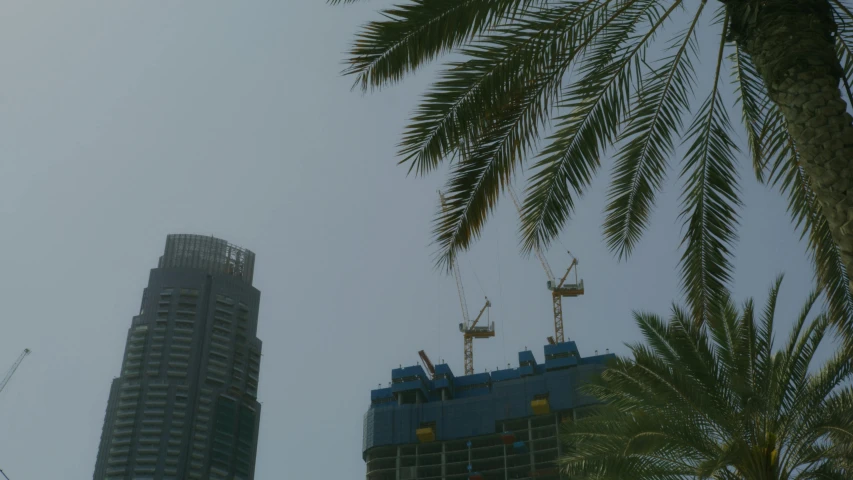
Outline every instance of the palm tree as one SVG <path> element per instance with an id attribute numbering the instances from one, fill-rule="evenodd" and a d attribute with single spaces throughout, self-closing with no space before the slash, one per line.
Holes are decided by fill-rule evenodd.
<path id="1" fill-rule="evenodd" d="M 723 95 L 725 70 L 731 69 L 756 177 L 761 182 L 776 184 L 788 196 L 790 213 L 803 236 L 807 236 L 819 280 L 832 302 L 831 317 L 848 322 L 853 308 L 848 272 L 853 271 L 853 127 L 839 86 L 853 76 L 853 11 L 841 0 L 408 0 L 404 4 L 382 10 L 383 19 L 366 24 L 358 35 L 348 56 L 346 73 L 356 77 L 355 85 L 366 91 L 401 81 L 407 74 L 444 53 L 456 53 L 411 118 L 400 145 L 400 162 L 420 176 L 435 170 L 445 159 L 455 159 L 445 191 L 448 207 L 438 214 L 435 231 L 440 265 L 449 267 L 455 254 L 471 244 L 517 171 L 535 158 L 524 201 L 521 228 L 523 251 L 547 246 L 566 224 L 580 196 L 599 169 L 604 150 L 613 147 L 613 175 L 604 225 L 607 244 L 620 259 L 629 256 L 643 232 L 680 137 L 689 146 L 678 171 L 682 180 L 683 255 L 680 262 L 682 281 L 690 306 L 703 317 L 730 281 L 740 202 L 737 169 L 738 152 Z M 692 102 L 698 82 L 694 65 L 700 59 L 715 65 L 703 102 Z M 718 43 L 707 46 L 709 58 L 700 57 L 697 33 L 707 22 L 720 33 Z M 359 0 L 327 0 L 331 3 L 352 3 Z M 550 133 L 539 149 L 546 126 Z"/>
<path id="2" fill-rule="evenodd" d="M 569 479 L 681 479 L 760 480 L 853 479 L 853 386 L 853 358 L 839 351 L 817 370 L 809 369 L 830 323 L 823 313 L 810 323 L 806 320 L 817 296 L 813 294 L 803 308 L 786 344 L 779 350 L 773 349 L 773 325 L 779 281 L 771 289 L 769 302 L 758 320 L 750 300 L 740 313 L 727 299 L 703 327 L 697 327 L 690 314 L 676 307 L 668 324 L 654 315 L 635 315 L 648 345 L 631 345 L 632 358 L 618 359 L 605 370 L 599 380 L 588 387 L 588 392 L 605 402 L 566 427 L 566 439 L 569 447 L 560 464 Z"/>

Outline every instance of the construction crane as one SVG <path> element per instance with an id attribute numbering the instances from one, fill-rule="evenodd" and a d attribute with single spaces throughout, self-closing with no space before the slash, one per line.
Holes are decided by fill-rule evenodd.
<path id="1" fill-rule="evenodd" d="M 424 350 L 419 350 L 418 354 L 423 362 L 430 376 L 430 380 L 435 378 L 435 369 L 430 359 L 427 355 Z"/>
<path id="2" fill-rule="evenodd" d="M 489 338 L 495 336 L 495 332 L 494 323 L 487 321 L 485 326 L 477 326 L 484 313 L 491 305 L 490 300 L 486 297 L 484 305 L 473 322 L 470 321 L 459 267 L 455 257 L 454 257 L 451 264 L 451 269 L 455 278 L 459 295 L 463 318 L 463 323 L 459 323 L 459 330 L 463 333 L 464 345 L 464 365 L 465 375 L 470 375 L 474 373 L 473 360 L 473 338 Z M 439 195 L 442 208 L 446 211 L 447 205 L 443 195 L 439 190 Z"/>
<path id="3" fill-rule="evenodd" d="M 578 278 L 578 273 L 577 269 L 578 261 L 569 251 L 568 254 L 572 257 L 572 261 L 562 278 L 557 282 L 555 277 L 547 261 L 539 248 L 534 243 L 534 252 L 542 265 L 548 278 L 547 287 L 552 292 L 552 300 L 554 319 L 555 337 L 548 337 L 549 344 L 561 343 L 565 341 L 562 302 L 562 297 L 576 297 L 584 294 L 584 287 L 583 280 Z M 508 189 L 512 200 L 520 216 L 522 215 L 521 207 L 517 197 L 511 186 Z M 566 280 L 574 268 L 575 275 L 575 282 L 566 284 Z"/>
<path id="4" fill-rule="evenodd" d="M 471 323 L 459 324 L 459 330 L 463 333 L 464 343 L 465 371 L 465 375 L 471 375 L 474 373 L 473 360 L 473 338 L 489 338 L 495 336 L 494 322 L 486 322 L 486 326 L 476 326 L 484 313 L 491 305 L 490 302 L 486 296 L 485 304 L 481 309 L 474 321 Z"/>
<path id="5" fill-rule="evenodd" d="M 2 392 L 17 369 L 25 357 L 30 353 L 30 349 L 25 349 L 18 358 L 12 365 L 8 371 L 0 384 L 0 392 Z"/>
<path id="6" fill-rule="evenodd" d="M 0 469 L 0 474 L 2 474 L 5 479 L 6 480 L 10 480 L 8 476 L 1 470 Z"/>

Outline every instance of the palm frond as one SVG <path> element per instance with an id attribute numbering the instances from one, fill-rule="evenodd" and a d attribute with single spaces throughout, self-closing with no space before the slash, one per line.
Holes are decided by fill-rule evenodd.
<path id="1" fill-rule="evenodd" d="M 730 137 L 731 127 L 719 87 L 721 63 L 723 59 L 724 36 L 720 43 L 716 71 L 712 81 L 712 91 L 699 109 L 686 137 L 692 139 L 681 175 L 687 179 L 682 198 L 686 205 L 680 214 L 685 220 L 686 231 L 682 241 L 684 252 L 680 263 L 683 289 L 697 320 L 706 318 L 713 313 L 710 309 L 725 291 L 731 275 L 732 268 L 730 248 L 736 239 L 737 214 L 734 208 L 742 205 L 738 195 L 738 189 L 735 154 L 739 150 Z"/>
<path id="2" fill-rule="evenodd" d="M 494 117 L 493 112 L 518 95 L 519 91 L 537 87 L 541 89 L 539 114 L 532 119 L 539 123 L 544 122 L 552 102 L 559 92 L 559 86 L 567 64 L 574 58 L 572 38 L 581 34 L 587 18 L 604 4 L 596 6 L 592 0 L 585 0 L 580 2 L 569 2 L 554 8 L 537 10 L 509 25 L 498 27 L 496 33 L 485 37 L 463 51 L 469 60 L 451 64 L 427 94 L 407 127 L 400 145 L 400 164 L 408 163 L 410 172 L 414 170 L 419 175 L 429 173 L 445 158 L 481 133 L 488 125 L 488 119 Z"/>
<path id="3" fill-rule="evenodd" d="M 434 232 L 439 248 L 436 265 L 449 270 L 458 251 L 466 249 L 479 235 L 486 219 L 495 206 L 502 188 L 509 184 L 518 162 L 529 146 L 524 142 L 531 137 L 525 128 L 531 124 L 530 117 L 536 115 L 537 104 L 530 96 L 537 94 L 535 90 L 522 93 L 526 96 L 508 104 L 488 132 L 476 139 L 477 143 L 465 151 L 461 159 L 454 167 L 446 191 L 446 207 L 436 220 Z"/>
<path id="4" fill-rule="evenodd" d="M 773 370 L 774 330 L 774 320 L 776 312 L 781 284 L 783 279 L 782 274 L 777 278 L 769 293 L 767 302 L 761 316 L 760 323 L 757 327 L 754 346 L 755 353 L 755 369 L 756 373 L 754 382 L 756 391 L 766 392 L 770 391 L 770 385 L 773 380 L 766 375 Z"/>
<path id="5" fill-rule="evenodd" d="M 802 238 L 807 238 L 809 253 L 813 261 L 817 281 L 827 298 L 829 306 L 828 314 L 836 325 L 853 333 L 853 300 L 849 288 L 849 277 L 826 220 L 812 190 L 807 176 L 800 165 L 796 145 L 788 132 L 785 121 L 775 104 L 770 103 L 762 112 L 761 125 L 761 149 L 766 160 L 773 163 L 768 175 L 768 181 L 788 196 L 788 211 L 796 228 L 800 230 Z M 845 75 L 853 79 L 853 22 L 848 21 L 839 31 L 837 46 Z M 836 2 L 845 8 L 845 15 L 850 12 L 842 3 Z"/>
<path id="6" fill-rule="evenodd" d="M 495 205 L 499 192 L 508 182 L 517 165 L 538 137 L 538 125 L 546 115 L 543 111 L 543 96 L 548 97 L 548 92 L 555 91 L 570 60 L 595 39 L 598 33 L 620 20 L 625 21 L 623 14 L 634 6 L 640 16 L 655 0 L 616 0 L 612 9 L 596 9 L 591 13 L 599 19 L 589 18 L 585 31 L 590 32 L 573 39 L 581 43 L 570 46 L 571 53 L 562 59 L 562 64 L 550 72 L 554 75 L 537 75 L 531 79 L 502 104 L 496 105 L 487 117 L 490 123 L 475 137 L 471 137 L 461 149 L 461 162 L 455 166 L 447 190 L 449 208 L 442 212 L 436 224 L 435 233 L 439 247 L 438 266 L 450 266 L 458 250 L 467 248 L 471 241 L 477 238 L 482 225 Z"/>
<path id="7" fill-rule="evenodd" d="M 531 176 L 522 210 L 521 234 L 523 251 L 529 252 L 536 246 L 545 248 L 556 235 L 574 210 L 574 199 L 581 195 L 599 166 L 600 151 L 614 140 L 626 109 L 633 78 L 638 78 L 640 61 L 648 44 L 660 26 L 680 4 L 682 0 L 674 0 L 660 15 L 656 11 L 660 2 L 641 1 L 627 2 L 623 8 L 627 10 L 602 29 L 601 38 L 586 56 L 581 70 L 582 78 L 571 86 L 561 106 L 570 112 L 559 117 L 556 131 L 533 168 L 537 171 Z M 645 16 L 654 16 L 654 21 L 643 34 L 631 35 Z"/>
<path id="8" fill-rule="evenodd" d="M 779 152 L 771 182 L 788 195 L 788 210 L 794 223 L 801 230 L 801 237 L 807 237 L 809 252 L 815 266 L 816 277 L 827 298 L 828 304 L 828 315 L 837 326 L 849 332 L 853 332 L 853 299 L 849 287 L 849 278 L 837 246 L 834 241 L 827 221 L 821 212 L 821 206 L 816 200 L 808 179 L 799 163 L 796 146 L 783 127 L 777 127 L 786 137 L 785 147 Z"/>
<path id="9" fill-rule="evenodd" d="M 623 145 L 617 154 L 612 183 L 608 195 L 604 233 L 609 248 L 621 258 L 629 256 L 647 224 L 656 193 L 660 190 L 667 168 L 667 158 L 673 153 L 673 137 L 680 130 L 682 113 L 689 109 L 689 94 L 695 81 L 693 74 L 693 60 L 697 53 L 696 36 L 696 27 L 705 5 L 701 2 L 689 27 L 672 41 L 669 48 L 673 53 L 665 58 L 661 66 L 649 72 L 641 83 L 642 87 L 635 96 L 627 127 L 621 132 L 617 141 Z"/>
<path id="10" fill-rule="evenodd" d="M 799 479 L 844 478 L 853 462 L 853 387 L 841 386 L 853 379 L 853 359 L 840 352 L 818 369 L 810 368 L 829 324 L 822 313 L 814 322 L 807 320 L 818 294 L 809 296 L 785 346 L 779 351 L 772 351 L 772 332 L 781 277 L 772 287 L 760 328 L 756 327 L 751 300 L 741 313 L 725 295 L 711 311 L 724 316 L 708 319 L 701 328 L 686 311 L 676 308 L 667 323 L 653 315 L 635 315 L 649 345 L 631 345 L 631 357 L 612 362 L 593 383 L 581 390 L 602 402 L 600 407 L 564 427 L 565 454 L 561 461 L 562 471 L 571 478 L 662 480 L 676 478 L 740 479 L 773 477 Z M 748 385 L 742 381 L 751 374 L 762 381 Z"/>
<path id="11" fill-rule="evenodd" d="M 410 0 L 382 11 L 384 19 L 365 25 L 351 50 L 347 72 L 366 90 L 392 83 L 441 54 L 459 50 L 465 60 L 451 64 L 412 119 L 400 146 L 401 161 L 419 174 L 429 173 L 446 158 L 459 158 L 450 181 L 453 208 L 436 220 L 436 236 L 443 263 L 477 237 L 503 186 L 539 143 L 541 130 L 559 110 L 555 132 L 537 158 L 522 210 L 521 238 L 522 250 L 548 246 L 572 215 L 576 204 L 600 166 L 600 155 L 613 144 L 619 146 L 604 226 L 607 243 L 620 259 L 630 254 L 645 228 L 673 148 L 671 136 L 681 133 L 681 119 L 693 84 L 694 32 L 706 2 L 696 2 L 697 10 L 686 31 L 675 37 L 665 58 L 653 68 L 646 60 L 646 49 L 674 10 L 687 4 L 681 0 Z M 723 290 L 732 272 L 730 248 L 736 240 L 738 185 L 732 160 L 736 147 L 727 138 L 731 128 L 718 90 L 724 40 L 722 34 L 713 89 L 687 130 L 688 156 L 679 177 L 686 179 L 681 216 L 686 226 L 682 241 L 681 284 L 693 309 L 705 310 Z M 769 178 L 789 195 L 789 212 L 807 240 L 820 284 L 830 301 L 830 319 L 853 332 L 853 306 L 848 275 L 805 175 L 781 113 L 771 100 L 751 58 L 736 46 L 733 54 L 734 76 L 756 177 L 762 182 Z M 835 42 L 850 103 L 853 99 L 849 82 L 853 74 L 853 13 L 848 0 L 828 0 L 838 28 Z M 729 14 L 721 22 L 724 35 L 729 31 Z M 722 2 L 721 12 L 731 10 L 734 0 Z M 327 0 L 331 4 L 354 3 L 359 0 Z M 738 332 L 740 336 L 760 335 L 759 326 L 750 333 Z M 563 88 L 564 77 L 574 82 Z"/>
<path id="12" fill-rule="evenodd" d="M 842 75 L 843 85 L 847 94 L 847 99 L 849 104 L 853 105 L 853 91 L 851 91 L 851 81 L 853 81 L 853 12 L 850 8 L 839 1 L 835 0 L 835 8 L 834 12 L 839 26 L 836 38 L 836 48 L 838 58 L 842 67 Z"/>
<path id="13" fill-rule="evenodd" d="M 364 91 L 401 80 L 405 75 L 441 54 L 470 41 L 477 35 L 501 22 L 512 18 L 520 11 L 547 0 L 411 0 L 411 2 L 381 11 L 385 20 L 369 22 L 357 36 L 348 58 L 349 67 L 343 73 L 356 76 L 354 87 L 360 85 Z"/>
<path id="14" fill-rule="evenodd" d="M 851 32 L 853 28 L 853 10 L 841 0 L 831 0 L 831 7 L 833 8 L 833 12 L 837 22 L 840 26 L 839 31 L 844 32 Z"/>
<path id="15" fill-rule="evenodd" d="M 753 392 L 758 392 L 757 358 L 758 356 L 758 330 L 756 326 L 755 311 L 754 302 L 750 299 L 744 303 L 743 311 L 740 323 L 739 333 L 737 342 L 739 355 L 743 357 L 740 361 L 744 363 L 742 370 L 745 374 L 749 389 Z"/>
<path id="16" fill-rule="evenodd" d="M 756 178 L 760 183 L 764 183 L 766 170 L 769 156 L 765 149 L 768 109 L 775 108 L 768 96 L 763 83 L 753 63 L 739 45 L 734 44 L 735 51 L 731 54 L 730 59 L 733 66 L 733 74 L 736 87 L 737 99 L 741 106 L 742 120 L 747 132 L 747 142 L 752 159 L 753 168 Z"/>
<path id="17" fill-rule="evenodd" d="M 840 452 L 842 457 L 853 452 L 843 446 L 848 445 L 853 434 L 853 403 L 848 403 L 849 387 L 843 388 L 842 384 L 848 381 L 853 373 L 853 361 L 847 353 L 842 351 L 836 352 L 834 356 L 813 374 L 808 372 L 811 359 L 828 325 L 827 317 L 821 315 L 817 320 L 811 336 L 809 348 L 801 358 L 786 358 L 788 364 L 799 363 L 797 370 L 788 377 L 790 401 L 784 406 L 788 415 L 782 417 L 785 423 L 780 423 L 780 430 L 789 440 L 789 447 L 785 457 L 798 458 L 805 461 L 821 459 L 837 460 Z M 841 442 L 836 446 L 831 445 L 833 440 Z"/>

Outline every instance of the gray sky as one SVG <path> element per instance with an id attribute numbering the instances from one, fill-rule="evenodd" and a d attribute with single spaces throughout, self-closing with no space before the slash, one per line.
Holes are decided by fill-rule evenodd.
<path id="1" fill-rule="evenodd" d="M 260 392 L 263 410 L 256 478 L 362 478 L 361 425 L 371 389 L 390 380 L 390 368 L 416 362 L 419 348 L 462 372 L 462 340 L 457 328 L 461 318 L 454 280 L 433 270 L 430 225 L 443 175 L 409 179 L 393 157 L 402 125 L 431 76 L 425 72 L 379 94 L 364 96 L 349 91 L 351 79 L 339 77 L 342 55 L 358 25 L 374 16 L 382 2 L 331 8 L 320 0 L 190 1 L 10 1 L 0 2 L 0 212 L 5 234 L 0 241 L 6 262 L 0 285 L 4 309 L 0 332 L 0 372 L 4 372 L 25 346 L 34 350 L 0 397 L 0 467 L 14 480 L 91 478 L 111 379 L 118 374 L 128 326 L 168 233 L 213 234 L 257 252 L 255 284 L 262 292 L 259 335 L 264 343 Z M 565 303 L 567 332 L 585 355 L 607 348 L 620 353 L 640 336 L 630 316 L 634 308 L 665 314 L 678 293 L 675 270 L 680 232 L 676 186 L 669 183 L 646 235 L 631 261 L 619 263 L 605 249 L 600 230 L 607 178 L 601 175 L 560 241 L 580 258 L 587 295 Z M 517 351 L 529 346 L 542 361 L 542 346 L 552 331 L 550 298 L 539 263 L 518 255 L 515 211 L 505 200 L 479 243 L 460 263 L 471 312 L 477 312 L 486 293 L 492 301 L 498 337 L 474 343 L 477 371 L 517 362 Z M 776 273 L 787 272 L 781 304 L 786 326 L 811 287 L 812 272 L 778 193 L 756 184 L 747 170 L 743 180 L 746 206 L 737 254 L 736 295 L 762 300 Z M 547 254 L 555 272 L 565 268 L 569 259 L 560 243 Z"/>

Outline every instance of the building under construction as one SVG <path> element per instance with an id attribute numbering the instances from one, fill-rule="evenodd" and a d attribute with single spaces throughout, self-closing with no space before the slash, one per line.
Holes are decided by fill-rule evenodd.
<path id="1" fill-rule="evenodd" d="M 430 365 L 424 356 L 426 371 L 421 365 L 393 369 L 390 387 L 371 391 L 371 404 L 364 418 L 363 457 L 366 461 L 367 480 L 404 480 L 559 479 L 556 461 L 562 451 L 558 436 L 561 423 L 577 416 L 582 409 L 593 404 L 593 399 L 581 393 L 578 388 L 603 369 L 612 354 L 581 357 L 575 343 L 570 341 L 546 345 L 544 363 L 537 363 L 531 350 L 519 352 L 519 367 L 455 377 L 447 364 Z"/>

